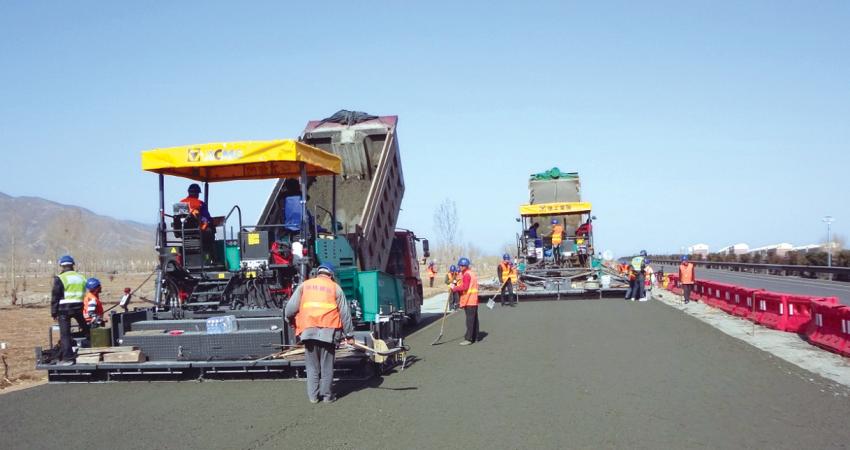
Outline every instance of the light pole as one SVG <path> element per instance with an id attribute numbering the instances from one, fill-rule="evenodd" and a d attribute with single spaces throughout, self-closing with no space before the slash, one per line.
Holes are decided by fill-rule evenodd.
<path id="1" fill-rule="evenodd" d="M 828 255 L 827 266 L 831 268 L 832 254 L 831 230 L 831 225 L 834 221 L 834 218 L 831 216 L 824 216 L 822 221 L 827 224 L 827 235 Z"/>

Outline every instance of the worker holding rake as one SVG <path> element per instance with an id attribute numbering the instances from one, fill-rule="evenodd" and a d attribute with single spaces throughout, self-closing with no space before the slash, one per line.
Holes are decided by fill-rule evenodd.
<path id="1" fill-rule="evenodd" d="M 479 326 L 478 313 L 478 280 L 477 276 L 470 268 L 470 260 L 465 257 L 461 257 L 457 264 L 461 272 L 461 283 L 456 286 L 451 288 L 451 292 L 457 292 L 460 296 L 460 307 L 463 308 L 466 316 L 466 329 L 465 340 L 459 344 L 465 346 L 475 343 L 478 339 Z"/>

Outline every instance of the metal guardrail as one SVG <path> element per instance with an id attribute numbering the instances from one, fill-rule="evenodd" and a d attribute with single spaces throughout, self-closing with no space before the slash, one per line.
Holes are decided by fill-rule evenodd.
<path id="1" fill-rule="evenodd" d="M 850 275 L 850 267 L 837 267 L 801 265 L 764 264 L 744 263 L 722 262 L 695 260 L 691 260 L 692 263 L 698 266 L 703 266 L 707 268 L 724 269 L 744 269 L 763 270 L 783 272 L 805 272 L 817 274 L 820 273 Z M 650 257 L 649 259 L 654 263 L 678 266 L 681 261 L 658 259 Z"/>

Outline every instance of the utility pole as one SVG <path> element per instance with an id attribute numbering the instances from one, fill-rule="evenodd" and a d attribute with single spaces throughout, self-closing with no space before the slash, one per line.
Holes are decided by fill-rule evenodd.
<path id="1" fill-rule="evenodd" d="M 834 218 L 831 216 L 824 216 L 822 221 L 827 224 L 827 237 L 828 253 L 827 266 L 831 268 L 832 258 L 832 246 L 833 248 L 831 237 L 831 225 L 834 221 Z"/>

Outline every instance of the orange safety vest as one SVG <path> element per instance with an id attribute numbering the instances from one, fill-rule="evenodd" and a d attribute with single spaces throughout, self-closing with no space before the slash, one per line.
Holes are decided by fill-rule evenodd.
<path id="1" fill-rule="evenodd" d="M 504 283 L 508 276 L 513 284 L 517 282 L 517 272 L 516 267 L 509 263 L 503 261 L 500 263 L 501 273 L 500 283 Z"/>
<path id="2" fill-rule="evenodd" d="M 446 275 L 447 279 L 447 283 L 445 284 L 449 285 L 457 279 L 457 273 L 453 272 L 450 272 Z"/>
<path id="3" fill-rule="evenodd" d="M 432 266 L 428 266 L 427 271 L 429 278 L 433 278 L 435 277 L 437 273 L 436 269 Z"/>
<path id="4" fill-rule="evenodd" d="M 86 292 L 84 298 L 82 310 L 84 319 L 87 323 L 91 323 L 95 318 L 89 312 L 91 304 L 94 303 L 94 314 L 102 318 L 103 318 L 104 310 L 101 302 L 99 298 L 94 294 L 90 292 Z"/>
<path id="5" fill-rule="evenodd" d="M 680 274 L 680 281 L 679 279 L 680 284 L 694 284 L 694 265 L 689 263 L 687 264 L 680 264 L 679 270 Z"/>
<path id="6" fill-rule="evenodd" d="M 296 336 L 300 336 L 305 329 L 312 328 L 323 328 L 342 329 L 342 323 L 336 300 L 337 284 L 332 280 L 323 275 L 303 282 L 298 314 L 295 317 Z"/>
<path id="7" fill-rule="evenodd" d="M 558 245 L 562 242 L 563 238 L 563 233 L 564 229 L 562 225 L 558 224 L 552 227 L 552 245 Z"/>
<path id="8" fill-rule="evenodd" d="M 190 196 L 185 198 L 180 201 L 182 203 L 186 203 L 189 207 L 189 211 L 192 216 L 199 220 L 199 228 L 202 230 L 206 230 L 209 225 L 205 222 L 201 221 L 201 210 L 203 205 L 203 201 L 198 198 L 192 197 Z"/>
<path id="9" fill-rule="evenodd" d="M 461 292 L 459 301 L 460 307 L 471 306 L 476 306 L 479 304 L 478 295 L 478 279 L 476 274 L 472 270 L 468 270 L 463 274 L 469 274 L 470 278 L 470 283 L 468 288 L 465 292 Z"/>

